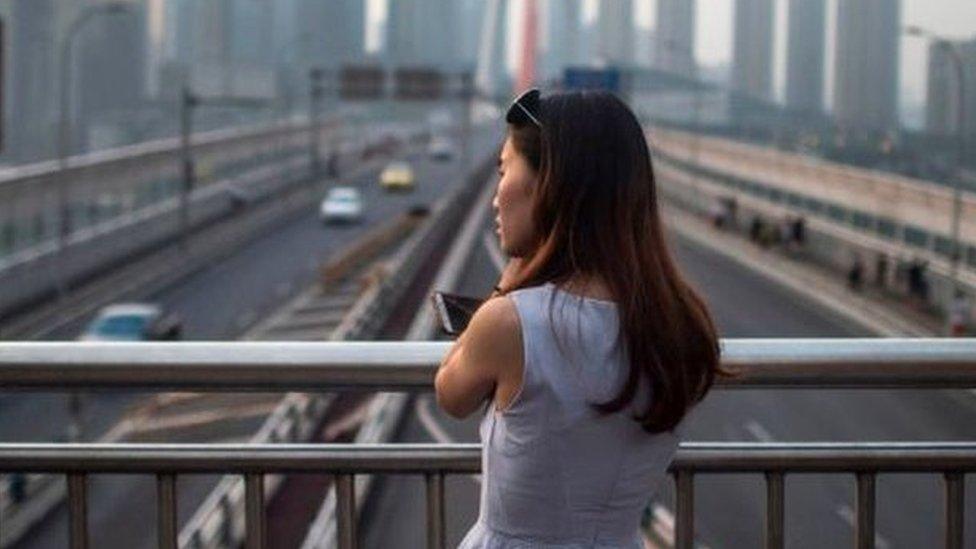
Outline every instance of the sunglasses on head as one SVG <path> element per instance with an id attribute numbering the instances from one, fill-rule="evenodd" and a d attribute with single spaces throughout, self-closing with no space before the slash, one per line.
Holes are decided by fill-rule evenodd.
<path id="1" fill-rule="evenodd" d="M 515 125 L 523 125 L 531 122 L 541 130 L 543 126 L 540 120 L 540 90 L 532 88 L 523 93 L 514 100 L 507 113 L 505 119 L 507 123 Z"/>

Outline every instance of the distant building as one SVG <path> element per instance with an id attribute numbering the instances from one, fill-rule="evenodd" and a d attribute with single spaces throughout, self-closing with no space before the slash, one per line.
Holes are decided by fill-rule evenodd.
<path id="1" fill-rule="evenodd" d="M 146 98 L 147 24 L 147 13 L 143 5 L 132 4 L 129 12 L 92 19 L 79 39 L 75 57 L 74 106 L 77 145 L 82 150 L 92 150 L 122 145 L 129 142 L 131 127 L 126 127 L 124 119 L 144 104 Z"/>
<path id="2" fill-rule="evenodd" d="M 56 149 L 57 99 L 58 95 L 56 31 L 58 0 L 16 0 L 10 3 L 6 27 L 8 50 L 5 61 L 8 65 L 6 83 L 6 118 L 4 126 L 4 144 L 5 156 L 15 162 L 25 162 L 54 156 Z"/>
<path id="3" fill-rule="evenodd" d="M 609 65 L 629 65 L 634 62 L 635 32 L 635 26 L 633 4 L 632 0 L 615 0 L 611 2 L 600 2 L 597 24 L 597 59 Z"/>
<path id="4" fill-rule="evenodd" d="M 540 73 L 546 80 L 560 77 L 565 66 L 578 65 L 582 60 L 580 49 L 581 35 L 581 5 L 580 0 L 547 0 L 543 4 L 543 34 L 541 42 L 540 63 L 541 69 Z"/>
<path id="5" fill-rule="evenodd" d="M 929 133 L 944 136 L 954 136 L 959 134 L 960 117 L 957 93 L 957 71 L 948 51 L 940 44 L 932 44 L 929 49 L 929 56 L 926 120 L 926 128 Z M 976 40 L 966 42 L 958 42 L 954 44 L 960 51 L 964 67 L 966 102 L 965 111 L 967 133 L 971 136 L 976 135 Z"/>
<path id="6" fill-rule="evenodd" d="M 859 0 L 855 2 L 838 1 L 833 112 L 835 120 L 843 130 L 855 132 L 883 132 L 898 129 L 898 106 L 897 95 L 900 53 L 901 0 Z"/>
<path id="7" fill-rule="evenodd" d="M 455 32 L 458 27 L 458 6 L 456 0 L 398 0 L 388 4 L 385 53 L 391 65 L 406 66 L 435 65 L 439 67 L 456 66 L 459 60 L 457 49 L 458 42 Z"/>
<path id="8" fill-rule="evenodd" d="M 731 88 L 751 100 L 762 101 L 770 101 L 772 97 L 772 62 L 774 38 L 773 0 L 735 0 L 733 59 Z"/>
<path id="9" fill-rule="evenodd" d="M 825 53 L 826 0 L 795 0 L 789 3 L 787 47 L 786 106 L 796 112 L 820 114 L 823 110 Z"/>
<path id="10" fill-rule="evenodd" d="M 685 76 L 693 75 L 695 62 L 694 55 L 695 33 L 696 19 L 695 2 L 686 0 L 658 0 L 657 7 L 657 14 L 656 35 L 654 39 L 654 66 L 664 71 L 675 73 Z"/>

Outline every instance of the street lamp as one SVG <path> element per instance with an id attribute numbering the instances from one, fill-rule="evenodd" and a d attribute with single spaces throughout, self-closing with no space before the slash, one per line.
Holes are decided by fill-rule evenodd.
<path id="1" fill-rule="evenodd" d="M 71 229 L 69 217 L 68 196 L 68 181 L 63 172 L 67 167 L 70 143 L 70 131 L 71 58 L 74 41 L 86 25 L 99 15 L 110 15 L 128 12 L 131 6 L 121 2 L 113 2 L 88 7 L 71 23 L 66 32 L 61 45 L 60 70 L 60 82 L 58 160 L 58 166 L 61 171 L 58 186 L 59 217 L 58 244 L 58 255 L 61 265 L 55 278 L 58 294 L 63 298 L 66 293 L 66 285 L 64 279 L 64 252 Z M 81 396 L 77 391 L 69 392 L 67 405 L 69 418 L 67 429 L 68 439 L 73 442 L 79 440 L 83 434 Z"/>
<path id="2" fill-rule="evenodd" d="M 321 172 L 321 128 L 320 118 L 321 104 L 325 94 L 325 88 L 323 81 L 326 76 L 326 70 L 319 68 L 313 68 L 309 70 L 310 100 L 309 124 L 310 136 L 309 144 L 311 181 L 314 185 Z"/>
<path id="3" fill-rule="evenodd" d="M 963 59 L 956 43 L 917 26 L 909 26 L 904 29 L 905 35 L 926 39 L 946 51 L 954 66 L 956 74 L 958 115 L 957 138 L 957 168 L 958 172 L 953 183 L 953 207 L 951 225 L 950 282 L 953 295 L 960 290 L 958 270 L 961 258 L 960 227 L 962 204 L 962 187 L 963 169 L 966 152 L 966 114 L 965 79 Z"/>

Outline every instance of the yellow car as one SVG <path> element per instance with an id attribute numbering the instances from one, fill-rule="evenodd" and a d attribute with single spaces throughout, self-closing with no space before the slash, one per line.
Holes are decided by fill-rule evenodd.
<path id="1" fill-rule="evenodd" d="M 402 162 L 395 162 L 388 165 L 380 174 L 380 184 L 385 190 L 392 191 L 400 190 L 407 191 L 413 190 L 415 183 L 415 177 L 413 169 L 409 164 Z"/>

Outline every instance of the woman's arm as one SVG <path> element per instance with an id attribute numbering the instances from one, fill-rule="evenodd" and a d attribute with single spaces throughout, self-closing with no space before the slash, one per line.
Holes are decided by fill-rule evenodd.
<path id="1" fill-rule="evenodd" d="M 494 297 L 481 306 L 472 318 L 468 326 L 455 343 L 440 366 L 435 379 L 435 387 L 438 404 L 449 414 L 458 418 L 466 417 L 479 408 L 486 398 L 492 397 L 499 385 L 507 386 L 516 378 L 520 383 L 523 357 L 520 326 L 514 303 L 508 297 Z"/>

